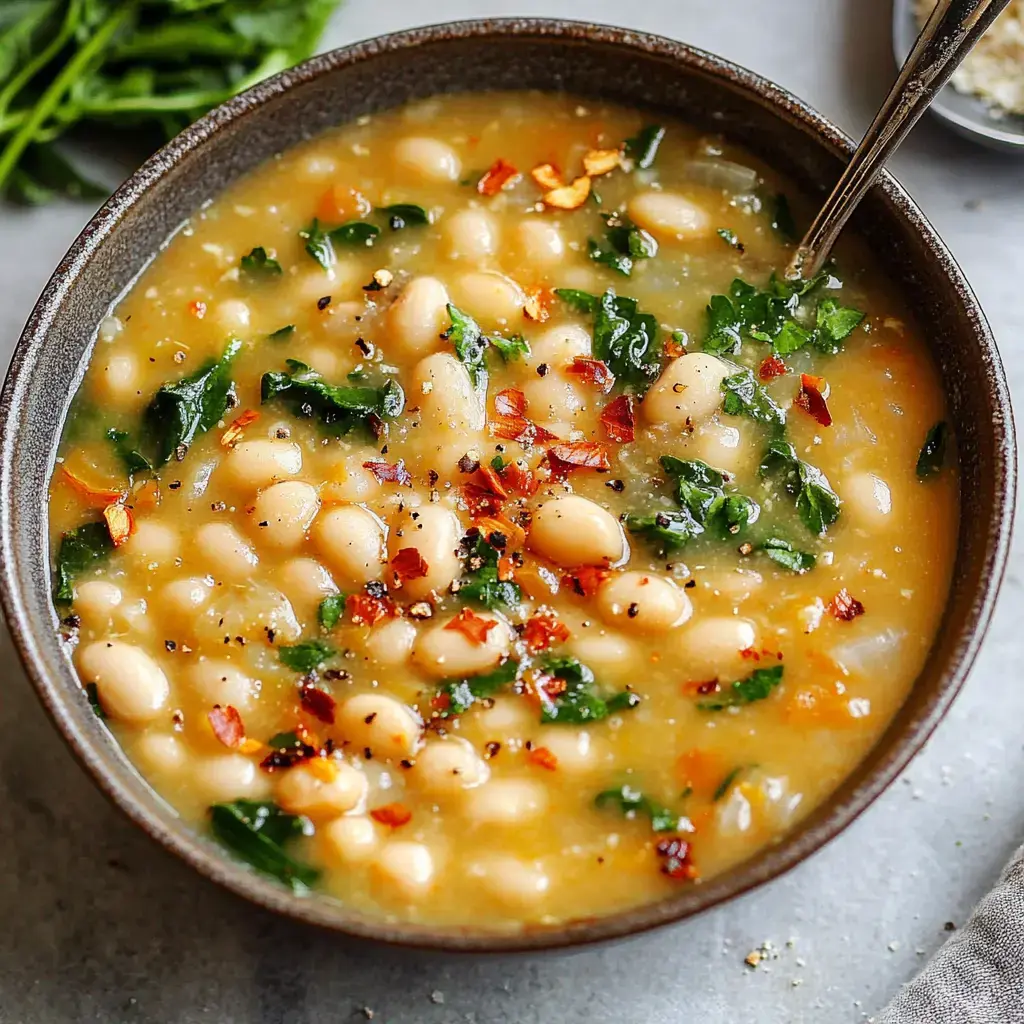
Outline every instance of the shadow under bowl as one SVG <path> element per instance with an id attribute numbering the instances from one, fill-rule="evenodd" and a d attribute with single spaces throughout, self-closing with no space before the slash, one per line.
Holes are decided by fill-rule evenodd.
<path id="1" fill-rule="evenodd" d="M 84 230 L 55 272 L 27 323 L 0 398 L 0 596 L 14 640 L 40 698 L 70 746 L 109 797 L 155 839 L 216 882 L 265 907 L 337 931 L 401 945 L 461 951 L 510 951 L 568 947 L 630 935 L 692 915 L 773 879 L 835 837 L 890 784 L 944 716 L 969 670 L 989 620 L 1007 554 L 1014 500 L 1016 467 L 1010 404 L 998 353 L 981 310 L 949 252 L 900 186 L 886 173 L 857 210 L 850 228 L 866 239 L 888 277 L 907 298 L 942 373 L 960 453 L 962 511 L 950 599 L 927 663 L 907 700 L 877 744 L 837 791 L 779 842 L 726 873 L 654 904 L 602 917 L 508 934 L 387 922 L 354 912 L 333 900 L 298 897 L 246 868 L 181 820 L 145 783 L 88 705 L 57 633 L 51 590 L 47 532 L 47 488 L 68 407 L 92 352 L 96 325 L 171 233 L 207 200 L 276 153 L 340 123 L 435 93 L 486 88 L 560 90 L 661 111 L 739 141 L 815 198 L 829 191 L 853 149 L 850 140 L 800 100 L 748 71 L 678 42 L 615 28 L 561 21 L 514 19 L 457 23 L 409 31 L 340 48 L 266 81 L 208 114 L 155 155 L 113 195 Z"/>

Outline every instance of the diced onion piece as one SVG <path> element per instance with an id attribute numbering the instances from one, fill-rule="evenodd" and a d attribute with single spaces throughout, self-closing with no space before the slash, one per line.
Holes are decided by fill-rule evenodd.
<path id="1" fill-rule="evenodd" d="M 687 162 L 685 169 L 686 176 L 691 180 L 711 188 L 719 189 L 731 193 L 751 192 L 758 185 L 759 175 L 755 170 L 725 159 L 698 159 Z"/>

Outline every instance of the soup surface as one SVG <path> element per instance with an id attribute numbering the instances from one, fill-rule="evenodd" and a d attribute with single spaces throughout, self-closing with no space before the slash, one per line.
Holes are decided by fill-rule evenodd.
<path id="1" fill-rule="evenodd" d="M 494 94 L 438 98 L 347 126 L 273 159 L 187 221 L 105 321 L 69 419 L 52 484 L 50 517 L 58 610 L 85 692 L 148 780 L 187 819 L 284 884 L 325 893 L 370 916 L 501 929 L 602 914 L 662 898 L 753 855 L 827 797 L 882 733 L 924 663 L 946 599 L 957 526 L 958 486 L 939 379 L 913 326 L 864 251 L 851 247 L 818 279 L 792 286 L 781 279 L 793 237 L 786 183 L 728 141 L 612 106 L 556 95 Z"/>

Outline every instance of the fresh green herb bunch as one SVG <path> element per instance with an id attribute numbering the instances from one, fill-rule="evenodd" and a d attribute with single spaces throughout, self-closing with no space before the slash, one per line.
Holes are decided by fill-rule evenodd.
<path id="1" fill-rule="evenodd" d="M 259 81 L 309 57 L 340 0 L 21 0 L 0 5 L 0 194 L 19 203 L 41 204 L 57 196 L 98 198 L 106 193 L 81 175 L 54 145 L 73 128 L 103 126 L 144 130 L 153 146 L 171 137 L 206 111 Z"/>

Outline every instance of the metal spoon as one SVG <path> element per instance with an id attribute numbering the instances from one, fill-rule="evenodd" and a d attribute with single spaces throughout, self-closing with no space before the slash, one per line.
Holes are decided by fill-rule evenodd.
<path id="1" fill-rule="evenodd" d="M 906 60 L 896 81 L 835 187 L 800 243 L 786 271 L 788 280 L 809 279 L 821 269 L 843 227 L 857 205 L 874 182 L 882 167 L 980 37 L 1008 4 L 1010 0 L 939 0 Z"/>

